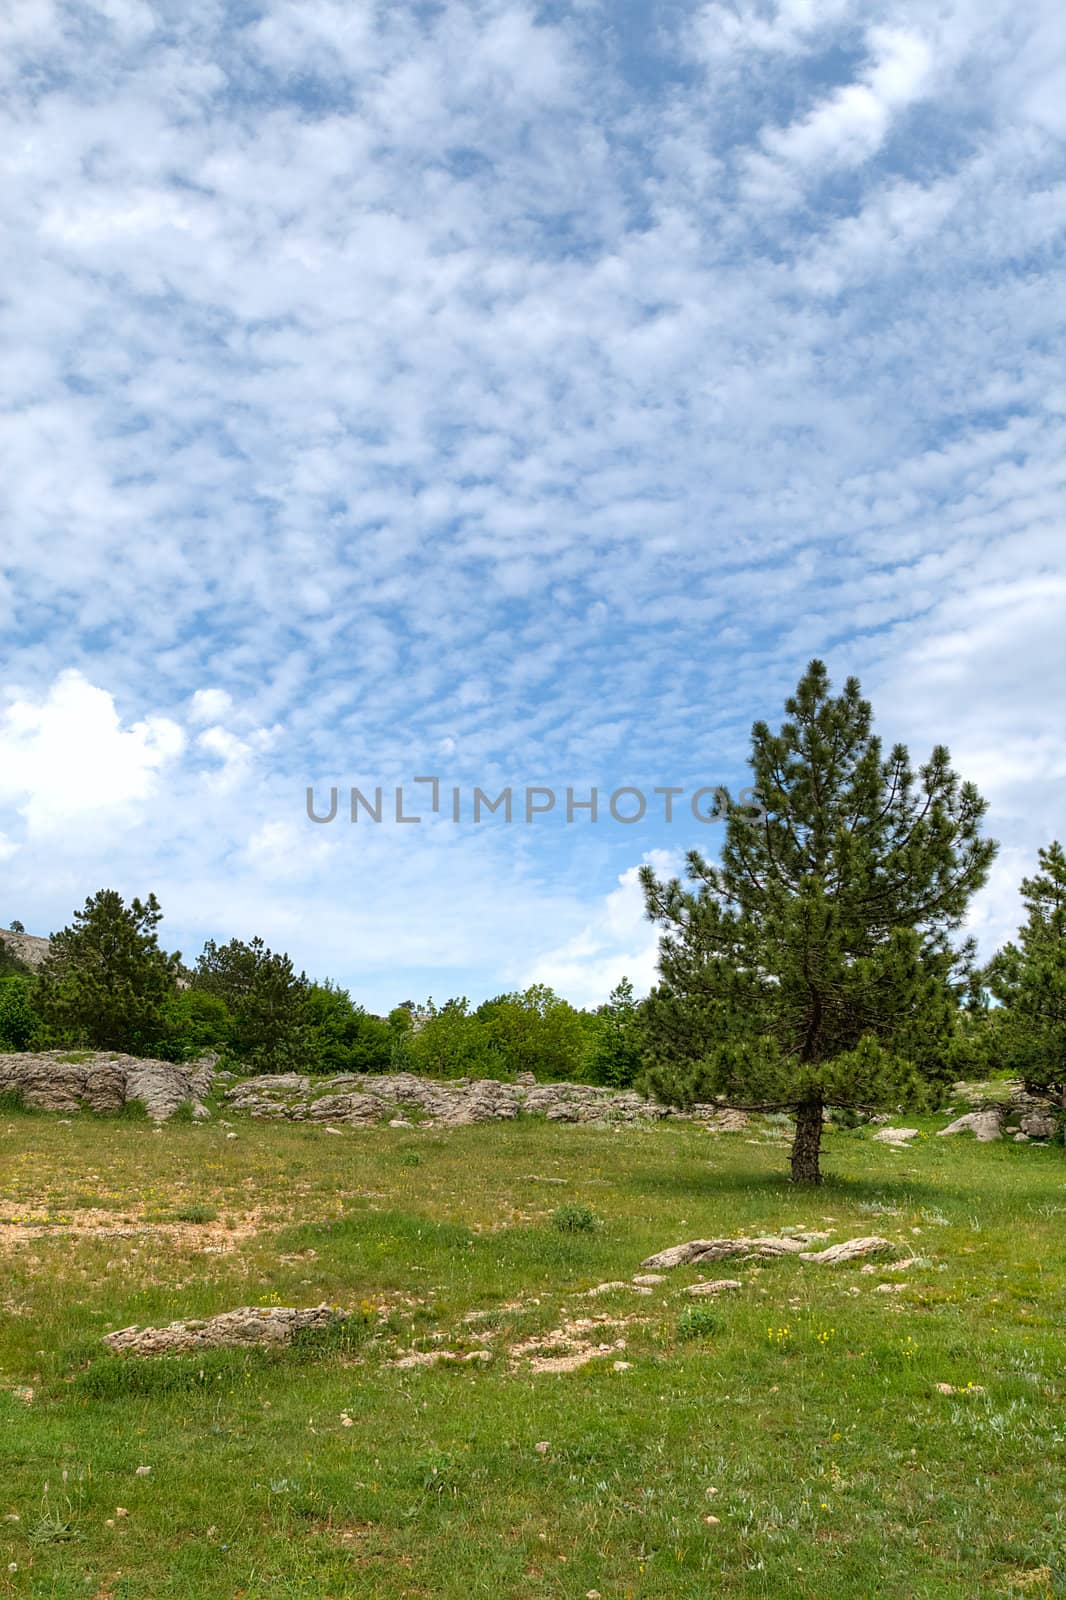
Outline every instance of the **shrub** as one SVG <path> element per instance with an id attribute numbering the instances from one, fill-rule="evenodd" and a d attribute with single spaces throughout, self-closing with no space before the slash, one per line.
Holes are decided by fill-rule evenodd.
<path id="1" fill-rule="evenodd" d="M 677 1336 L 679 1340 L 686 1341 L 707 1338 L 717 1333 L 720 1328 L 720 1320 L 711 1306 L 702 1304 L 694 1304 L 683 1309 L 678 1318 L 677 1325 Z"/>
<path id="2" fill-rule="evenodd" d="M 163 1011 L 159 1041 L 156 1047 L 160 1056 L 164 1059 L 176 1062 L 195 1060 L 210 1048 L 224 1049 L 232 1037 L 233 1020 L 223 999 L 199 988 L 187 988 L 169 999 Z"/>
<path id="3" fill-rule="evenodd" d="M 593 1232 L 600 1225 L 599 1221 L 592 1209 L 586 1205 L 578 1203 L 567 1203 L 556 1209 L 552 1216 L 552 1223 L 556 1230 L 563 1233 Z"/>
<path id="4" fill-rule="evenodd" d="M 40 1026 L 40 1019 L 34 1002 L 36 981 L 33 977 L 16 975 L 0 979 L 0 1051 L 19 1051 L 27 1049 Z"/>

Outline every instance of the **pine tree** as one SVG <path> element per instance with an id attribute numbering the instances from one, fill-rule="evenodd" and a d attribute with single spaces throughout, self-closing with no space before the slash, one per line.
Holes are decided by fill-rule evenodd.
<path id="1" fill-rule="evenodd" d="M 643 1042 L 640 1007 L 634 996 L 633 984 L 623 976 L 605 1003 L 595 1012 L 594 1025 L 585 1074 L 591 1082 L 616 1089 L 627 1089 L 633 1084 L 643 1068 Z"/>
<path id="2" fill-rule="evenodd" d="M 257 936 L 249 943 L 236 939 L 221 947 L 212 939 L 206 943 L 191 979 L 193 987 L 222 999 L 232 1018 L 230 1038 L 235 1054 L 253 1068 L 264 1073 L 306 1069 L 313 1059 L 309 1002 L 310 984 L 304 972 L 297 974 L 287 953 L 273 951 Z"/>
<path id="3" fill-rule="evenodd" d="M 657 881 L 650 866 L 641 870 L 648 916 L 661 927 L 660 983 L 646 1002 L 645 1031 L 654 1064 L 649 1079 L 660 1096 L 679 1105 L 717 1097 L 737 1108 L 793 1111 L 797 1118 L 791 1165 L 794 1181 L 818 1183 L 824 1107 L 870 1109 L 911 1100 L 946 1061 L 957 1001 L 951 981 L 973 956 L 969 944 L 956 949 L 951 940 L 996 851 L 994 842 L 979 837 L 985 805 L 972 784 L 960 783 L 945 748 L 937 747 L 915 776 L 905 747 L 897 745 L 886 759 L 872 728 L 872 710 L 853 677 L 835 698 L 824 665 L 815 659 L 786 703 L 787 720 L 776 735 L 761 720 L 753 726 L 751 759 L 762 816 L 729 800 L 720 866 L 712 866 L 695 850 L 686 857 L 690 887 Z"/>
<path id="4" fill-rule="evenodd" d="M 1058 841 L 1039 851 L 1039 872 L 1021 882 L 1021 894 L 1028 914 L 1015 943 L 1008 943 L 992 961 L 987 973 L 990 988 L 1001 1004 L 992 1015 L 1000 1050 L 1006 1065 L 1024 1079 L 1029 1089 L 1057 1096 L 1066 1108 L 1066 854 Z"/>
<path id="5" fill-rule="evenodd" d="M 101 890 L 74 914 L 73 924 L 52 937 L 49 955 L 42 967 L 35 1001 L 48 1031 L 57 1039 L 134 1053 L 151 1049 L 159 1037 L 165 1004 L 175 991 L 181 956 L 161 950 L 156 930 L 163 914 L 153 893 L 143 903 L 134 897 L 128 907 L 116 890 Z"/>

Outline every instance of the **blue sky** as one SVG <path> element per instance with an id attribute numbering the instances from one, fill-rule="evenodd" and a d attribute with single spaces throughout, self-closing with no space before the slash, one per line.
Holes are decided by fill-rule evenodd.
<path id="1" fill-rule="evenodd" d="M 316 827 L 304 818 L 305 785 L 392 784 L 426 772 L 463 787 L 741 784 L 751 721 L 774 718 L 810 656 L 862 678 L 884 734 L 922 756 L 941 739 L 987 795 L 1002 854 L 972 924 L 987 951 L 1018 921 L 1017 884 L 1043 842 L 1066 831 L 1066 603 L 1063 225 L 1066 218 L 1066 17 L 1050 0 L 620 4 L 362 4 L 23 0 L 0 20 L 0 216 L 5 294 L 0 306 L 0 918 L 49 932 L 101 884 L 161 897 L 167 942 L 193 956 L 207 935 L 260 934 L 378 1009 L 410 996 L 483 995 L 542 978 L 584 1004 L 601 1000 L 623 971 L 650 983 L 655 939 L 642 921 L 635 867 L 648 856 L 664 867 L 715 832 L 650 809 L 645 823 Z"/>

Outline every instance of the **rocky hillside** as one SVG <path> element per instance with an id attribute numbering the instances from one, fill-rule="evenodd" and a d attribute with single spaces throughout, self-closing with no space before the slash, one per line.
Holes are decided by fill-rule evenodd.
<path id="1" fill-rule="evenodd" d="M 0 930 L 0 942 L 5 944 L 12 954 L 31 968 L 40 967 L 48 956 L 51 941 L 47 938 L 12 932 L 8 930 Z"/>

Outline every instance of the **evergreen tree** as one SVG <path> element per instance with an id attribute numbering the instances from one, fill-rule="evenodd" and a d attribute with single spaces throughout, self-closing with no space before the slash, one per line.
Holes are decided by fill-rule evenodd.
<path id="1" fill-rule="evenodd" d="M 1066 854 L 1058 841 L 1039 851 L 1039 872 L 1021 882 L 1021 894 L 1028 914 L 1015 943 L 1008 943 L 992 961 L 987 973 L 990 988 L 1001 1004 L 991 1015 L 1004 1064 L 1024 1079 L 1029 1089 L 1057 1096 L 1066 1107 Z"/>
<path id="2" fill-rule="evenodd" d="M 634 997 L 633 984 L 623 976 L 605 1004 L 595 1013 L 593 1034 L 587 1061 L 587 1077 L 594 1083 L 617 1089 L 626 1089 L 632 1085 L 643 1068 L 643 1041 L 641 1027 L 640 1006 Z"/>
<path id="3" fill-rule="evenodd" d="M 271 951 L 260 937 L 253 938 L 249 944 L 236 938 L 221 946 L 209 939 L 191 977 L 192 986 L 222 1000 L 232 1019 L 230 1037 L 235 1054 L 258 1072 L 306 1070 L 312 1054 L 309 1000 L 310 983 L 304 973 L 297 974 L 288 954 Z"/>
<path id="4" fill-rule="evenodd" d="M 979 835 L 985 805 L 972 784 L 961 783 L 941 746 L 915 776 L 905 747 L 897 745 L 886 759 L 856 678 L 833 698 L 825 666 L 815 660 L 786 704 L 787 720 L 776 735 L 761 721 L 753 726 L 751 763 L 765 815 L 753 821 L 749 809 L 729 801 L 720 866 L 709 865 L 696 850 L 686 857 L 690 887 L 657 881 L 650 866 L 641 870 L 648 916 L 661 927 L 660 983 L 646 1002 L 645 1029 L 653 1062 L 651 1084 L 665 1099 L 682 1105 L 718 1097 L 738 1108 L 794 1111 L 797 1122 L 791 1164 L 794 1181 L 818 1183 L 824 1107 L 870 1109 L 911 1099 L 947 1062 L 957 1000 L 952 982 L 973 952 L 951 944 L 972 895 L 985 880 L 996 846 Z"/>
<path id="5" fill-rule="evenodd" d="M 175 988 L 181 956 L 162 951 L 156 931 L 163 914 L 153 893 L 143 903 L 134 897 L 128 906 L 115 890 L 101 890 L 74 914 L 73 924 L 52 937 L 49 955 L 42 967 L 35 1001 L 48 1031 L 59 1040 L 132 1053 L 150 1051 L 159 1036 L 164 1009 Z"/>

